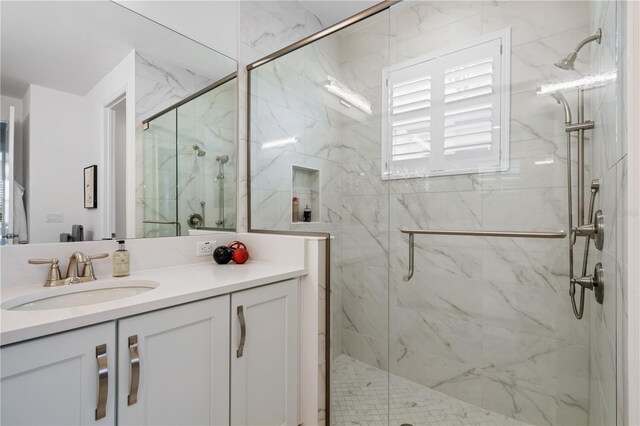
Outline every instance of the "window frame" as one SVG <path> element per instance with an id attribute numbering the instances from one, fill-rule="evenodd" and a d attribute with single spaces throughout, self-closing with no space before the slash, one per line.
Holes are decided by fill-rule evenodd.
<path id="1" fill-rule="evenodd" d="M 441 49 L 386 67 L 382 71 L 381 82 L 382 92 L 382 110 L 381 114 L 382 124 L 381 175 L 382 180 L 392 180 L 416 178 L 498 172 L 509 170 L 510 162 L 510 106 L 511 84 L 511 27 L 471 39 L 459 44 Z M 393 139 L 390 133 L 391 129 L 391 87 L 389 83 L 391 74 L 400 70 L 433 60 L 490 42 L 500 40 L 500 52 L 499 56 L 500 74 L 499 90 L 500 108 L 499 114 L 500 140 L 497 145 L 500 151 L 497 165 L 472 168 L 444 169 L 437 166 L 425 172 L 418 172 L 407 175 L 394 175 L 391 167 L 391 156 L 393 145 Z M 430 159 L 406 160 L 404 161 L 428 161 L 435 156 L 432 154 Z M 444 153 L 444 141 L 441 149 Z M 431 147 L 433 153 L 433 146 L 432 142 Z"/>

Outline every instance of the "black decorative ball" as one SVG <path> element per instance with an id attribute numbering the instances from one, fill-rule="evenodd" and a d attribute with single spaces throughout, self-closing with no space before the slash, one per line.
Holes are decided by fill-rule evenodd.
<path id="1" fill-rule="evenodd" d="M 220 246 L 215 249 L 213 253 L 213 257 L 216 263 L 221 264 L 226 264 L 230 262 L 232 258 L 233 251 L 227 246 Z"/>

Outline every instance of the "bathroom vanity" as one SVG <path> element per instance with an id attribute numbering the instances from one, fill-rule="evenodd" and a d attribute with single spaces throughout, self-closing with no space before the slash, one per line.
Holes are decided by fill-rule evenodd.
<path id="1" fill-rule="evenodd" d="M 142 293 L 102 303 L 28 311 L 11 310 L 12 306 L 42 293 L 42 287 L 17 287 L 3 290 L 0 340 L 2 400 L 0 423 L 5 424 L 113 424 L 129 425 L 184 424 L 277 424 L 298 425 L 299 420 L 300 281 L 308 272 L 301 267 L 251 261 L 248 265 L 226 265 L 198 264 L 134 273 L 119 283 L 154 283 L 155 287 Z M 113 288 L 115 280 L 109 279 L 64 287 L 99 288 L 104 280 Z M 96 297 L 100 297 L 100 290 L 94 290 Z"/>

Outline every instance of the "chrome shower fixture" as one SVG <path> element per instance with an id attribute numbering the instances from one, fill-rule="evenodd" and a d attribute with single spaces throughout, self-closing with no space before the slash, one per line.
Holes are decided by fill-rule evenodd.
<path id="1" fill-rule="evenodd" d="M 571 124 L 572 120 L 572 117 L 570 108 L 568 102 L 564 96 L 559 92 L 554 92 L 556 93 L 551 93 L 550 95 L 558 104 L 562 104 L 565 110 L 565 124 L 567 125 Z"/>
<path id="2" fill-rule="evenodd" d="M 192 146 L 193 150 L 197 151 L 197 155 L 198 157 L 202 157 L 206 155 L 206 152 L 200 148 L 201 147 L 197 144 L 195 144 Z"/>
<path id="3" fill-rule="evenodd" d="M 224 181 L 225 177 L 224 172 L 224 166 L 229 160 L 229 156 L 225 154 L 218 156 L 217 155 L 215 160 L 219 162 L 219 173 L 216 178 L 219 182 L 219 218 L 215 223 L 220 227 L 225 227 L 224 197 Z"/>
<path id="4" fill-rule="evenodd" d="M 596 41 L 599 45 L 601 42 L 602 30 L 598 28 L 597 32 L 593 35 L 585 39 L 579 43 L 577 47 L 564 58 L 559 61 L 555 63 L 555 66 L 561 69 L 566 70 L 574 70 L 575 61 L 577 57 L 578 52 L 587 44 Z"/>

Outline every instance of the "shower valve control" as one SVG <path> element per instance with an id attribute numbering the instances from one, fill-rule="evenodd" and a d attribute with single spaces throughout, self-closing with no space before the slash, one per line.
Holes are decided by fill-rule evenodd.
<path id="1" fill-rule="evenodd" d="M 604 290 L 604 274 L 602 264 L 599 262 L 595 265 L 593 274 L 586 276 L 578 278 L 574 278 L 572 281 L 573 284 L 577 284 L 587 289 L 594 291 L 594 295 L 598 303 L 601 304 L 603 303 Z"/>

